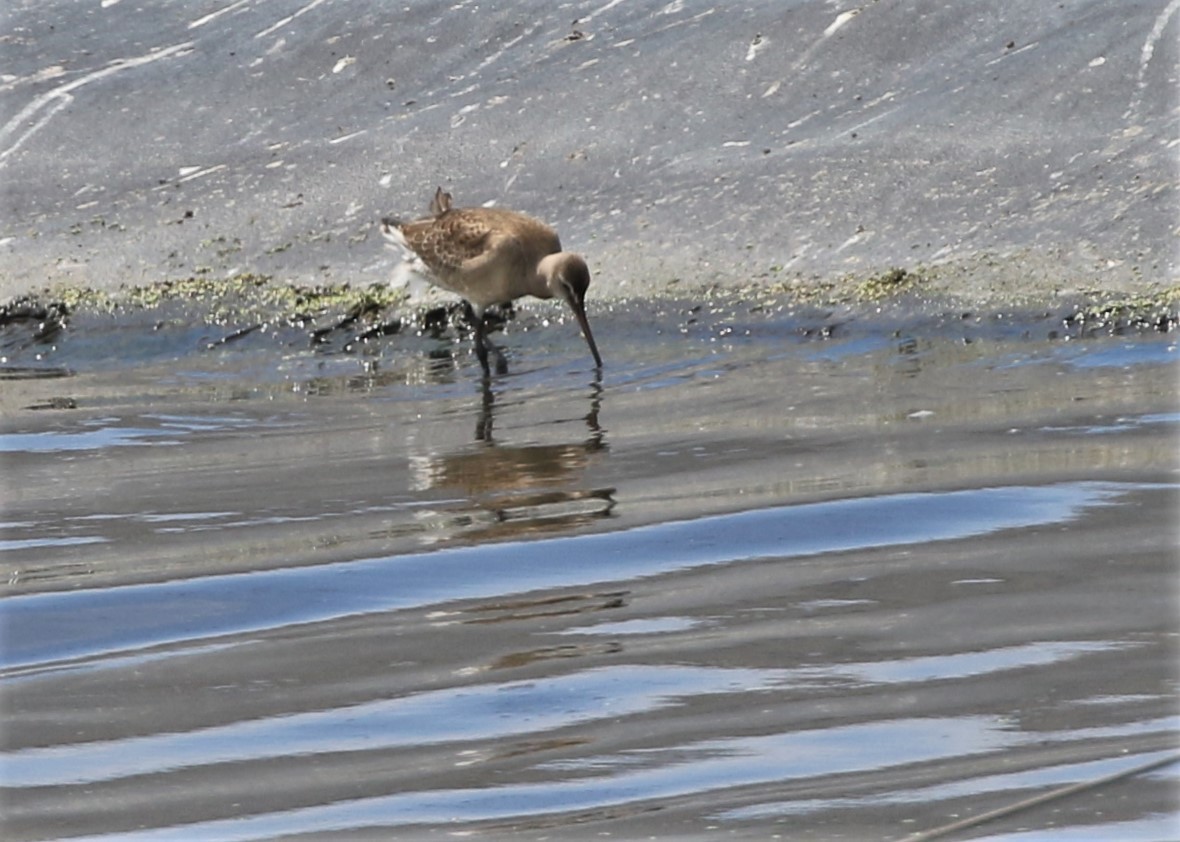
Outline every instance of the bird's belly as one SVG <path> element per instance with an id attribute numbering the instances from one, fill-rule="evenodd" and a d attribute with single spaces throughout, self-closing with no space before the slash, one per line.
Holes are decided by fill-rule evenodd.
<path id="1" fill-rule="evenodd" d="M 459 295 L 469 302 L 478 310 L 494 305 L 507 303 L 520 295 L 513 295 L 512 285 L 505 279 L 493 274 L 484 274 L 470 275 L 459 273 L 435 273 L 432 279 L 436 286 Z"/>

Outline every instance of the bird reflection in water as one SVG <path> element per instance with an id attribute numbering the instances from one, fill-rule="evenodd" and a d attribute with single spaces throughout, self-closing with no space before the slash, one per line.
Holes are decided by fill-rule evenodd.
<path id="1" fill-rule="evenodd" d="M 488 380 L 483 381 L 473 447 L 454 453 L 417 459 L 416 470 L 419 488 L 461 490 L 472 507 L 472 528 L 464 532 L 469 537 L 507 537 L 560 531 L 609 516 L 614 506 L 614 488 L 587 488 L 585 473 L 596 458 L 608 450 L 605 432 L 598 421 L 604 391 L 597 376 L 589 386 L 587 412 L 579 418 L 585 424 L 585 435 L 571 443 L 512 445 L 495 441 L 496 394 Z"/>

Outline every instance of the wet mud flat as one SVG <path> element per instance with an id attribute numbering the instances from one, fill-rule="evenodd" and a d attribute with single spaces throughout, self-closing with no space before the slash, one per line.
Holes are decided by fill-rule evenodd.
<path id="1" fill-rule="evenodd" d="M 1180 419 L 1174 322 L 1098 308 L 967 309 L 934 303 L 808 304 L 718 295 L 600 303 L 590 315 L 607 367 L 595 374 L 575 327 L 551 307 L 522 308 L 496 336 L 511 372 L 485 383 L 444 309 L 427 319 L 385 304 L 287 308 L 275 320 L 212 313 L 209 301 L 176 299 L 106 312 L 76 306 L 56 324 L 49 309 L 4 327 L 2 462 L 3 824 L 5 839 L 414 839 L 473 833 L 482 838 L 1165 839 L 1177 825 L 1177 433 Z"/>

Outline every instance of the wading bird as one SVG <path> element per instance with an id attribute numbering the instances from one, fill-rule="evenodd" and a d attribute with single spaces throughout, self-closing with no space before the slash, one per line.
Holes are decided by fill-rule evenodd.
<path id="1" fill-rule="evenodd" d="M 474 333 L 474 347 L 486 377 L 490 375 L 488 360 L 489 350 L 496 354 L 499 374 L 507 370 L 502 356 L 486 338 L 485 310 L 493 304 L 504 304 L 527 295 L 543 299 L 560 298 L 572 309 L 598 369 L 603 365 L 585 313 L 585 297 L 591 278 L 583 257 L 562 250 L 555 230 L 524 214 L 497 208 L 452 208 L 452 196 L 439 187 L 431 204 L 430 216 L 409 222 L 389 217 L 382 219 L 381 232 L 391 244 L 401 249 L 411 271 L 439 287 L 462 296 Z"/>

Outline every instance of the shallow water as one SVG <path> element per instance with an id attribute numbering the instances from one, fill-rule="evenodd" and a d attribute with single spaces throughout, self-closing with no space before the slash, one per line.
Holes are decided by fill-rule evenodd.
<path id="1" fill-rule="evenodd" d="M 78 321 L 51 346 L 5 335 L 3 461 L 3 779 L 5 839 L 413 838 L 472 833 L 487 838 L 693 837 L 902 839 L 1039 794 L 1172 758 L 1177 747 L 1176 658 L 1177 351 L 1173 335 L 1069 336 L 1050 318 L 755 311 L 728 301 L 698 309 L 674 302 L 591 313 L 608 368 L 597 377 L 572 323 L 547 323 L 555 309 L 528 310 L 499 337 L 513 372 L 482 388 L 465 345 L 406 332 L 343 351 L 343 340 L 313 350 L 302 327 L 271 325 L 218 344 L 237 329 L 154 313 Z M 1164 839 L 1179 820 L 1176 765 L 1165 765 L 939 838 Z"/>

